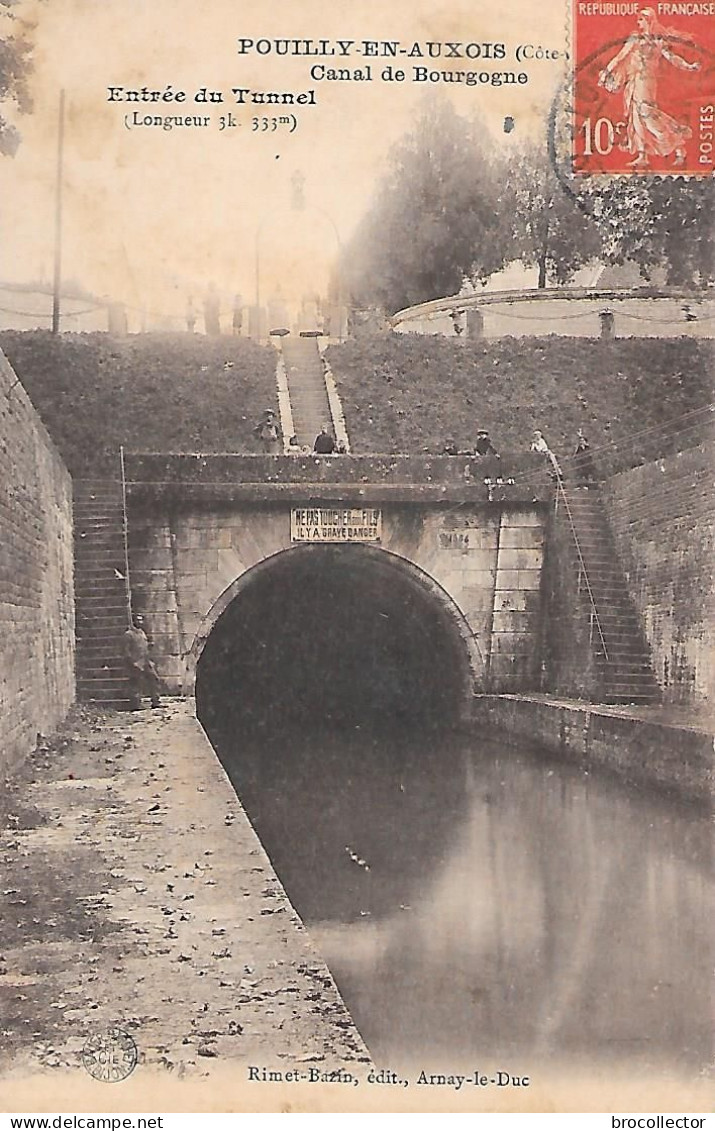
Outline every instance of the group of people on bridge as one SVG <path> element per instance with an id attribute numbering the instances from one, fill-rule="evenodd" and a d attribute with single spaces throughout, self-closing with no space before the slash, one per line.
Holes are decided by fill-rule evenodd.
<path id="1" fill-rule="evenodd" d="M 160 696 L 166 690 L 149 654 L 149 643 L 141 615 L 134 615 L 124 636 L 124 662 L 128 685 L 129 706 L 133 710 L 139 710 L 143 695 L 150 698 L 152 707 L 160 707 Z M 576 447 L 570 462 L 574 481 L 582 487 L 597 483 L 596 471 L 589 443 L 582 429 L 578 429 Z M 300 445 L 296 436 L 292 436 L 289 442 L 289 451 L 298 454 L 346 454 L 345 442 L 337 440 L 328 424 L 324 424 L 316 437 L 312 448 Z M 268 408 L 253 431 L 266 453 L 279 453 L 281 448 L 281 433 L 275 411 Z M 501 458 L 487 430 L 479 428 L 473 448 L 461 451 L 451 440 L 445 444 L 442 454 L 449 456 L 463 455 L 496 459 Z M 530 451 L 542 454 L 548 464 L 549 472 L 554 479 L 562 477 L 561 467 L 540 430 L 534 430 Z"/>
<path id="2" fill-rule="evenodd" d="M 596 469 L 589 442 L 582 428 L 578 428 L 575 450 L 570 460 L 571 473 L 575 482 L 582 486 L 594 485 L 597 481 Z M 464 455 L 500 459 L 500 454 L 486 429 L 478 429 L 473 447 L 461 450 L 452 440 L 446 441 L 441 453 L 450 456 Z M 553 478 L 563 478 L 563 472 L 560 463 L 548 444 L 541 430 L 535 429 L 529 450 L 543 455 Z"/>
<path id="3" fill-rule="evenodd" d="M 301 445 L 296 435 L 290 436 L 287 452 L 292 455 L 313 454 L 347 454 L 347 447 L 344 439 L 337 439 L 329 424 L 324 423 L 315 438 L 313 445 Z M 281 431 L 278 419 L 274 410 L 266 409 L 253 431 L 264 453 L 269 454 L 282 454 L 283 448 Z"/>
<path id="4" fill-rule="evenodd" d="M 347 454 L 347 448 L 344 440 L 336 438 L 330 425 L 325 423 L 317 435 L 312 446 L 300 443 L 297 436 L 291 436 L 286 450 L 288 454 L 305 455 L 309 454 L 330 455 Z M 582 428 L 578 428 L 574 452 L 569 460 L 571 473 L 575 482 L 583 486 L 588 486 L 597 483 L 596 470 L 589 442 Z M 253 431 L 263 451 L 267 454 L 283 454 L 283 445 L 280 425 L 275 410 L 266 409 Z M 471 456 L 496 459 L 502 458 L 487 429 L 477 429 L 475 444 L 467 449 L 461 448 L 451 439 L 444 444 L 441 454 L 449 456 Z M 556 456 L 549 446 L 541 430 L 536 429 L 533 434 L 529 450 L 543 455 L 553 478 L 563 477 L 563 471 Z"/>

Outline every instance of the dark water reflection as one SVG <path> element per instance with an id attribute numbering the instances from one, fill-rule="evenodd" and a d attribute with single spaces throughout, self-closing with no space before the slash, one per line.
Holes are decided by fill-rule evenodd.
<path id="1" fill-rule="evenodd" d="M 711 1060 L 712 882 L 708 817 L 670 800 L 629 790 L 620 783 L 495 743 L 435 734 L 354 735 L 319 734 L 240 743 L 212 739 L 295 907 L 310 929 L 375 1060 L 381 1064 L 479 1067 L 506 1055 L 512 1068 L 528 1071 L 536 1060 L 626 1061 L 638 1067 L 698 1069 Z"/>

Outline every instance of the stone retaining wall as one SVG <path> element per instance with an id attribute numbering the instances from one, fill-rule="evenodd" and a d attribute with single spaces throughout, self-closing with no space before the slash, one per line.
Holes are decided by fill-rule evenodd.
<path id="1" fill-rule="evenodd" d="M 0 774 L 17 765 L 35 745 L 38 731 L 47 734 L 62 720 L 74 698 L 74 623 L 72 494 L 71 479 L 31 402 L 4 355 L 0 351 Z"/>
<path id="2" fill-rule="evenodd" d="M 713 760 L 713 735 L 700 729 L 671 725 L 659 719 L 655 710 L 650 718 L 641 718 L 621 710 L 537 696 L 503 695 L 477 697 L 474 701 L 474 724 L 515 742 L 530 742 L 557 756 L 587 765 L 599 765 L 632 782 L 659 786 L 676 792 L 689 799 L 712 802 L 715 771 Z"/>
<path id="3" fill-rule="evenodd" d="M 602 496 L 625 570 L 631 594 L 640 613 L 652 656 L 656 675 L 668 703 L 711 702 L 715 699 L 715 491 L 715 450 L 711 442 L 612 477 L 603 485 Z"/>

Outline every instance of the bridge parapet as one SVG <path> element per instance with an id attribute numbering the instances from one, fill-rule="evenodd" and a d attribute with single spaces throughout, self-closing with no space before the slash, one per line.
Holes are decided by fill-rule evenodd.
<path id="1" fill-rule="evenodd" d="M 296 499 L 336 499 L 364 502 L 368 495 L 372 501 L 421 502 L 442 500 L 480 502 L 544 502 L 550 495 L 550 486 L 541 456 L 530 453 L 507 453 L 502 457 L 410 455 L 261 455 L 182 453 L 133 453 L 126 453 L 127 488 L 130 499 L 181 501 L 213 500 L 231 502 L 241 500 L 262 502 Z"/>

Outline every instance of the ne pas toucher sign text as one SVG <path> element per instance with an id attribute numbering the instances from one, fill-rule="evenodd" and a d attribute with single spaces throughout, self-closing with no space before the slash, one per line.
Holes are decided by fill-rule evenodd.
<path id="1" fill-rule="evenodd" d="M 380 509 L 370 508 L 312 507 L 308 508 L 291 508 L 291 540 L 295 542 L 379 542 L 381 537 L 382 517 Z"/>

